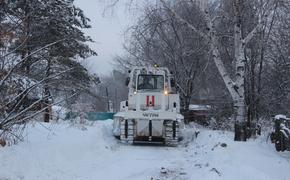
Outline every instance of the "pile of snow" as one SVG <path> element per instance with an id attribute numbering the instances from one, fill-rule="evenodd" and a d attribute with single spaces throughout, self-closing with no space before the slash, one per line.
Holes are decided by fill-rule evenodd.
<path id="1" fill-rule="evenodd" d="M 38 123 L 28 126 L 26 140 L 20 144 L 4 148 L 0 148 L 0 179 L 17 180 L 17 179 L 38 180 L 49 180 L 54 179 L 65 180 L 78 179 L 82 180 L 86 179 L 131 180 L 139 180 L 158 179 L 162 180 L 185 179 L 226 179 L 230 180 L 235 179 L 247 179 L 264 180 L 271 179 L 280 180 L 289 179 L 290 176 L 289 165 L 290 154 L 288 152 L 280 153 L 276 152 L 272 144 L 269 144 L 262 138 L 245 142 L 234 142 L 232 133 L 219 131 L 201 130 L 194 142 L 183 143 L 178 147 L 150 146 L 138 145 L 130 146 L 122 144 L 112 136 L 112 121 L 100 121 L 86 126 L 86 131 L 67 123 L 57 123 L 46 124 Z"/>
<path id="2" fill-rule="evenodd" d="M 280 115 L 275 115 L 275 119 L 286 119 L 288 118 L 284 115 L 278 114 Z"/>
<path id="3" fill-rule="evenodd" d="M 217 131 L 202 130 L 196 140 L 195 144 L 188 149 L 187 160 L 188 161 L 187 172 L 191 172 L 189 178 L 190 179 L 225 179 L 232 180 L 230 179 L 241 180 L 249 179 L 262 180 L 284 180 L 290 178 L 290 170 L 289 172 L 290 165 L 288 161 L 290 158 L 290 152 L 285 152 L 284 154 L 276 152 L 273 144 L 267 143 L 265 137 L 261 137 L 255 140 L 249 140 L 246 142 L 237 142 L 233 141 L 233 133 Z"/>
<path id="4" fill-rule="evenodd" d="M 211 106 L 209 105 L 204 105 L 190 104 L 189 106 L 189 110 L 202 111 L 207 111 L 211 109 Z"/>

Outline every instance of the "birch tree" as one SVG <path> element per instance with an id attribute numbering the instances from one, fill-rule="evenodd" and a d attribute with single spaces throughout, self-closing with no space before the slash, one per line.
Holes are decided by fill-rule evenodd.
<path id="1" fill-rule="evenodd" d="M 249 43 L 257 34 L 261 30 L 263 22 L 267 19 L 268 15 L 271 14 L 274 1 L 260 1 L 260 5 L 257 9 L 257 16 L 258 18 L 256 24 L 251 31 L 247 32 L 243 32 L 242 16 L 243 10 L 243 6 L 246 1 L 242 0 L 237 0 L 231 1 L 233 4 L 233 14 L 234 18 L 233 27 L 233 41 L 234 61 L 235 66 L 233 75 L 230 74 L 226 68 L 224 63 L 221 58 L 221 55 L 219 49 L 219 37 L 217 33 L 216 26 L 218 18 L 223 18 L 224 15 L 222 11 L 223 1 L 218 5 L 218 13 L 213 14 L 209 2 L 205 3 L 203 9 L 203 13 L 206 23 L 207 27 L 205 31 L 195 26 L 180 16 L 178 12 L 173 11 L 169 3 L 164 0 L 160 0 L 162 4 L 166 9 L 171 10 L 171 13 L 181 22 L 182 22 L 195 32 L 196 32 L 202 37 L 209 42 L 210 46 L 210 50 L 211 56 L 214 62 L 222 77 L 227 88 L 230 93 L 234 103 L 235 115 L 234 113 L 235 123 L 235 140 L 241 141 L 242 140 L 246 140 L 246 115 L 245 92 L 245 61 L 246 63 L 245 55 L 245 51 L 246 47 Z M 196 3 L 195 1 L 191 1 L 188 3 Z"/>

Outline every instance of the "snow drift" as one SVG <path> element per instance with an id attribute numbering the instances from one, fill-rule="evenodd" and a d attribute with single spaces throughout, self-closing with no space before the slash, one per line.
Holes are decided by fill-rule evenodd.
<path id="1" fill-rule="evenodd" d="M 162 179 L 226 179 L 230 180 L 235 179 L 246 179 L 265 180 L 269 179 L 282 180 L 286 179 L 290 176 L 289 165 L 290 153 L 277 153 L 272 145 L 267 143 L 264 137 L 246 142 L 233 142 L 233 133 L 227 132 L 205 130 L 201 130 L 196 140 L 193 142 L 182 143 L 179 147 L 150 146 L 142 145 L 128 146 L 122 144 L 112 136 L 112 121 L 103 121 L 82 126 L 72 125 L 67 122 L 44 124 L 40 123 L 30 124 L 26 132 L 25 141 L 11 147 L 0 148 L 0 179 L 17 180 L 17 179 L 38 180 L 40 179 L 45 180 L 57 179 L 62 180 L 81 179 L 135 180 Z"/>

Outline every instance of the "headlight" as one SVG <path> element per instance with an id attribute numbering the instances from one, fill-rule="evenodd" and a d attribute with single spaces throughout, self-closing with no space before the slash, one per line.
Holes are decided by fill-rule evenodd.
<path id="1" fill-rule="evenodd" d="M 164 92 L 164 95 L 168 95 L 168 91 L 166 89 Z"/>

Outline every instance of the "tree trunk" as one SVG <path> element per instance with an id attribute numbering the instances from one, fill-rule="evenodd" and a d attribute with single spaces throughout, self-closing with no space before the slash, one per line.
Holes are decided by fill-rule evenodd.
<path id="1" fill-rule="evenodd" d="M 246 136 L 247 128 L 245 119 L 246 115 L 245 106 L 245 102 L 243 98 L 239 98 L 239 99 L 234 101 L 235 119 L 235 135 L 234 140 L 237 141 L 246 141 L 247 135 Z"/>
<path id="2" fill-rule="evenodd" d="M 26 60 L 23 65 L 23 71 L 27 74 L 29 74 L 30 73 L 31 57 L 29 56 L 31 52 L 30 50 L 31 48 L 29 47 L 30 39 L 29 41 L 30 31 L 30 20 L 29 16 L 30 10 L 29 6 L 27 4 L 26 0 L 24 2 L 25 7 L 24 12 L 24 16 L 22 22 L 23 27 L 22 30 L 22 34 L 23 34 L 21 38 L 21 43 L 23 44 L 21 56 L 22 59 L 26 58 Z"/>
<path id="3" fill-rule="evenodd" d="M 50 103 L 51 103 L 49 99 L 45 99 L 44 104 L 45 108 L 44 115 L 44 122 L 49 122 L 51 117 L 51 112 Z M 49 81 L 47 80 L 45 80 L 44 89 L 44 97 L 48 98 L 49 96 L 50 98 L 50 93 L 48 85 Z M 51 60 L 47 60 L 47 61 L 46 78 L 50 76 L 51 66 Z"/>
<path id="4" fill-rule="evenodd" d="M 50 114 L 51 114 L 49 106 L 50 103 L 49 100 L 45 100 L 44 103 L 45 108 L 44 115 L 44 122 L 47 122 L 47 124 L 50 120 Z M 45 88 L 45 95 L 49 94 L 48 93 L 47 90 L 49 90 Z"/>
<path id="5" fill-rule="evenodd" d="M 242 36 L 242 23 L 241 14 L 242 2 L 238 0 L 234 2 L 235 23 L 234 28 L 234 46 L 235 58 L 236 66 L 235 83 L 234 88 L 237 93 L 237 95 L 233 98 L 234 102 L 235 116 L 235 136 L 234 140 L 239 141 L 246 141 L 246 114 L 245 93 L 245 63 L 246 61 L 244 52 L 245 48 L 245 44 L 244 40 Z"/>

